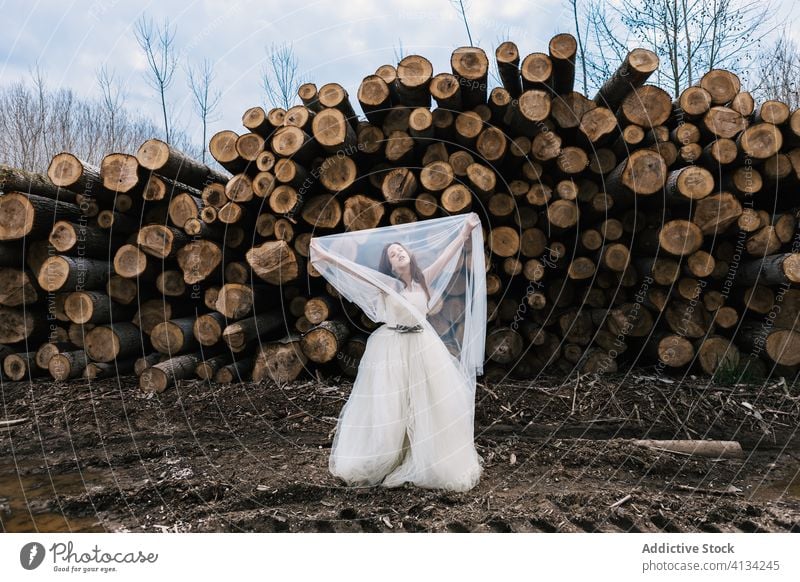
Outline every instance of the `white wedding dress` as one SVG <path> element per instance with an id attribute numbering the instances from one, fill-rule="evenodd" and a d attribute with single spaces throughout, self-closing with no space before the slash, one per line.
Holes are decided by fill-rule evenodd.
<path id="1" fill-rule="evenodd" d="M 395 487 L 410 483 L 419 487 L 463 491 L 472 489 L 481 479 L 483 461 L 474 446 L 474 394 L 456 359 L 437 335 L 426 326 L 419 332 L 401 332 L 391 328 L 398 324 L 412 326 L 418 323 L 402 302 L 384 293 L 387 321 L 369 336 L 349 398 L 342 410 L 338 420 L 329 461 L 329 471 L 351 485 Z M 426 293 L 415 281 L 411 286 L 400 294 L 423 314 L 428 314 Z"/>

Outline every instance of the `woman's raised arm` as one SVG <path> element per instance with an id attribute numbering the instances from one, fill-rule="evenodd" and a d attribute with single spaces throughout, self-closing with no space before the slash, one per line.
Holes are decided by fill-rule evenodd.
<path id="1" fill-rule="evenodd" d="M 453 257 L 470 235 L 472 230 L 481 223 L 477 215 L 472 214 L 468 219 L 458 237 L 453 240 L 433 263 L 427 267 L 423 269 L 425 280 L 429 283 L 441 273 L 445 266 Z"/>

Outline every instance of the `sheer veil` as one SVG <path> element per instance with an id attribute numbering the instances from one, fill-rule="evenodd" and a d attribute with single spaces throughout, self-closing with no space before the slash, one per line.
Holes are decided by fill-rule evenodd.
<path id="1" fill-rule="evenodd" d="M 348 300 L 356 304 L 372 321 L 387 323 L 390 316 L 386 301 L 389 296 L 410 313 L 419 324 L 437 335 L 456 359 L 474 392 L 476 375 L 483 375 L 487 313 L 486 286 L 486 269 L 482 231 L 480 224 L 463 237 L 469 217 L 478 215 L 470 213 L 391 226 L 313 237 L 310 244 L 310 260 L 315 269 Z M 427 317 L 401 294 L 405 284 L 400 280 L 379 270 L 380 259 L 384 248 L 395 241 L 401 243 L 415 258 L 425 277 L 430 294 Z"/>

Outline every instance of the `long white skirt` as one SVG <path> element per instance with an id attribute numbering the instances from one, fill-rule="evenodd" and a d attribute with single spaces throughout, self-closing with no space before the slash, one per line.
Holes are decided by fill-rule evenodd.
<path id="1" fill-rule="evenodd" d="M 429 331 L 400 333 L 383 325 L 369 336 L 350 397 L 344 406 L 338 420 L 329 461 L 329 471 L 350 485 L 395 487 L 410 483 L 419 487 L 463 491 L 473 488 L 480 480 L 483 460 L 474 447 L 474 392 L 453 357 L 438 337 Z"/>

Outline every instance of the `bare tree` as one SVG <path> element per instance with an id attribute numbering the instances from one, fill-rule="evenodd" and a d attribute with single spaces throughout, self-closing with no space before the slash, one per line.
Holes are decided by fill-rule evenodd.
<path id="1" fill-rule="evenodd" d="M 174 45 L 176 29 L 170 26 L 168 19 L 164 21 L 163 27 L 154 26 L 152 19 L 146 19 L 144 15 L 136 22 L 135 29 L 136 38 L 145 55 L 149 66 L 148 73 L 146 77 L 149 83 L 158 91 L 161 102 L 164 126 L 165 140 L 171 144 L 170 122 L 168 117 L 166 93 L 173 82 L 178 60 Z"/>
<path id="2" fill-rule="evenodd" d="M 207 139 L 207 127 L 220 102 L 221 94 L 220 90 L 212 90 L 211 87 L 214 77 L 213 66 L 208 59 L 204 59 L 201 65 L 196 68 L 189 66 L 187 70 L 188 82 L 194 98 L 194 107 L 197 114 L 201 119 L 202 125 L 202 141 L 203 147 L 202 156 L 202 162 L 206 163 Z"/>
<path id="3" fill-rule="evenodd" d="M 625 0 L 612 4 L 606 0 L 592 0 L 587 10 L 590 27 L 589 38 L 583 61 L 589 80 L 597 88 L 628 50 L 629 43 L 650 49 L 660 57 L 663 63 L 653 80 L 677 96 L 684 87 L 694 84 L 704 72 L 714 68 L 727 68 L 745 78 L 758 50 L 763 36 L 771 32 L 768 16 L 772 13 L 772 3 L 764 0 Z M 570 1 L 570 6 L 575 7 L 576 2 Z"/>
<path id="4" fill-rule="evenodd" d="M 800 85 L 797 81 L 800 77 L 800 47 L 792 40 L 787 32 L 779 35 L 774 43 L 764 48 L 757 60 L 758 81 L 752 92 L 757 99 L 761 101 L 771 99 L 779 100 L 787 104 L 793 110 L 800 107 Z"/>
<path id="5" fill-rule="evenodd" d="M 464 6 L 463 0 L 451 0 L 453 6 L 456 10 L 461 18 L 465 26 L 470 46 L 474 46 L 473 42 L 466 12 L 467 7 Z"/>
<path id="6" fill-rule="evenodd" d="M 401 38 L 398 38 L 398 44 L 393 47 L 394 52 L 395 62 L 399 63 L 401 61 L 405 58 L 405 53 L 403 45 Z"/>
<path id="7" fill-rule="evenodd" d="M 586 41 L 588 34 L 588 28 L 590 20 L 585 13 L 585 2 L 582 10 L 579 4 L 578 0 L 568 0 L 568 4 L 571 12 L 575 28 L 575 34 L 578 46 L 577 55 L 577 60 L 580 65 L 582 73 L 582 89 L 585 95 L 588 90 L 587 69 L 586 46 Z"/>
<path id="8" fill-rule="evenodd" d="M 289 109 L 297 96 L 297 91 L 304 81 L 298 73 L 298 60 L 294 52 L 292 44 L 288 43 L 277 44 L 273 43 L 270 48 L 267 61 L 262 71 L 262 85 L 266 93 L 268 102 L 271 106 Z"/>
<path id="9" fill-rule="evenodd" d="M 113 71 L 109 71 L 105 65 L 98 69 L 97 76 L 97 80 L 101 93 L 101 102 L 105 110 L 108 121 L 107 126 L 111 143 L 116 143 L 119 118 L 123 109 L 125 100 L 125 96 L 121 86 L 118 82 Z"/>

